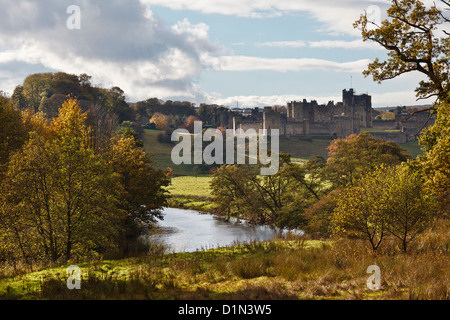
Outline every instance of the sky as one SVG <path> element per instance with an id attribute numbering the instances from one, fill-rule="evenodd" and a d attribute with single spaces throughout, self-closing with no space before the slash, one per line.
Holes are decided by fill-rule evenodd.
<path id="1" fill-rule="evenodd" d="M 386 58 L 386 51 L 375 44 L 362 41 L 360 31 L 353 28 L 353 23 L 365 12 L 376 21 L 385 19 L 389 1 L 385 0 L 169 0 L 2 0 L 0 15 L 0 89 L 9 94 L 31 74 L 41 72 L 62 72 L 91 75 L 93 84 L 107 88 L 118 86 L 124 91 L 130 103 L 154 97 L 165 100 L 178 100 L 248 108 L 279 105 L 295 100 L 316 100 L 321 104 L 342 101 L 342 90 L 353 87 L 357 94 L 366 93 L 372 95 L 373 107 L 421 105 L 428 101 L 416 101 L 414 90 L 423 76 L 413 73 L 379 84 L 361 74 L 375 57 Z"/>

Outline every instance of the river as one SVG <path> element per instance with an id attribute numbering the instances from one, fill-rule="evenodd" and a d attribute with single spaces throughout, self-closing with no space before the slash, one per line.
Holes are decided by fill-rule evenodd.
<path id="1" fill-rule="evenodd" d="M 169 247 L 169 252 L 191 252 L 219 247 L 232 245 L 236 243 L 240 243 L 254 241 L 262 241 L 269 240 L 278 232 L 274 229 L 267 226 L 254 226 L 242 221 L 227 221 L 222 218 L 209 214 L 201 213 L 197 211 L 172 208 L 165 208 L 163 212 L 164 214 L 164 220 L 158 222 L 161 232 L 154 235 L 148 236 L 147 241 L 163 243 Z"/>

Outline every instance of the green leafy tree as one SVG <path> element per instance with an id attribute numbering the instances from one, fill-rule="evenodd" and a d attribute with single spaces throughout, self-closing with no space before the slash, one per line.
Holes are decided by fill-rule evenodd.
<path id="1" fill-rule="evenodd" d="M 450 196 L 450 105 L 443 103 L 438 114 L 434 125 L 426 129 L 420 137 L 420 143 L 424 145 L 425 155 L 419 156 L 418 158 L 419 170 L 423 173 L 426 188 L 436 195 L 439 199 L 444 212 L 449 212 Z"/>
<path id="2" fill-rule="evenodd" d="M 275 175 L 263 176 L 259 175 L 259 166 L 254 167 L 247 165 L 225 165 L 215 171 L 211 184 L 212 194 L 218 213 L 228 217 L 232 216 L 248 220 L 256 224 L 265 224 L 289 229 L 296 228 L 304 224 L 303 210 L 317 199 L 315 197 L 322 193 L 312 173 L 308 179 L 309 171 L 306 169 L 314 167 L 311 163 L 303 166 L 291 163 L 289 154 L 280 154 L 280 169 Z"/>
<path id="3" fill-rule="evenodd" d="M 380 174 L 385 174 L 385 184 L 382 185 L 386 187 L 383 193 L 387 204 L 384 209 L 384 214 L 387 220 L 387 229 L 389 233 L 399 240 L 404 251 L 407 252 L 407 245 L 411 242 L 422 232 L 428 227 L 431 220 L 436 216 L 437 202 L 433 195 L 427 192 L 424 187 L 423 180 L 419 173 L 412 170 L 406 165 L 395 168 L 389 168 L 385 170 L 380 170 Z"/>
<path id="4" fill-rule="evenodd" d="M 386 220 L 383 214 L 383 206 L 386 205 L 385 200 L 382 196 L 382 187 L 378 180 L 378 172 L 371 171 L 367 174 L 364 179 L 361 179 L 357 185 L 347 189 L 341 196 L 333 213 L 332 220 L 333 230 L 333 234 L 338 235 L 344 235 L 368 240 L 373 250 L 377 250 L 387 233 L 386 226 Z"/>
<path id="5" fill-rule="evenodd" d="M 33 111 L 37 112 L 43 98 L 49 97 L 50 93 L 49 91 L 51 86 L 52 73 L 43 73 L 41 74 L 34 74 L 29 76 L 24 80 L 22 92 L 23 98 L 25 99 L 27 107 L 31 108 Z"/>
<path id="6" fill-rule="evenodd" d="M 367 239 L 373 250 L 377 250 L 386 236 L 390 235 L 400 240 L 402 248 L 406 253 L 408 244 L 415 239 L 418 234 L 424 230 L 434 216 L 437 201 L 423 189 L 423 181 L 419 174 L 411 170 L 408 165 L 390 166 L 383 165 L 375 170 L 370 172 L 353 187 L 347 189 L 339 200 L 333 213 L 332 222 L 334 234 L 352 236 Z"/>
<path id="7" fill-rule="evenodd" d="M 11 101 L 14 106 L 20 110 L 22 110 L 26 108 L 27 104 L 25 100 L 25 98 L 23 94 L 23 86 L 19 85 L 17 86 L 16 86 L 11 97 Z"/>
<path id="8" fill-rule="evenodd" d="M 247 211 L 253 212 L 253 210 L 257 211 L 258 209 L 254 202 L 252 207 L 249 201 L 255 191 L 249 182 L 254 173 L 249 170 L 248 167 L 236 165 L 224 165 L 217 169 L 212 176 L 211 187 L 214 202 L 217 206 L 216 210 L 218 214 L 224 215 L 228 218 L 233 217 L 242 218 Z"/>

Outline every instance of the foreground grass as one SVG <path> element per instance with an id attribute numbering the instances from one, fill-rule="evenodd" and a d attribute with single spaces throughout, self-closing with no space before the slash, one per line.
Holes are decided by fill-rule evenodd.
<path id="1" fill-rule="evenodd" d="M 386 246 L 384 251 L 374 255 L 363 241 L 353 240 L 325 241 L 297 239 L 280 239 L 262 243 L 239 244 L 229 247 L 191 253 L 164 253 L 161 247 L 154 247 L 146 256 L 120 260 L 98 260 L 79 265 L 82 271 L 81 290 L 68 290 L 66 286 L 67 277 L 66 266 L 29 273 L 7 272 L 7 267 L 3 268 L 3 274 L 0 278 L 0 299 L 218 299 L 245 299 L 249 300 L 264 299 L 428 299 L 450 299 L 450 243 L 447 223 L 433 228 L 422 236 L 409 254 L 403 254 L 393 245 Z M 368 290 L 366 283 L 369 276 L 366 272 L 369 265 L 377 265 L 381 268 L 382 289 L 377 291 Z"/>

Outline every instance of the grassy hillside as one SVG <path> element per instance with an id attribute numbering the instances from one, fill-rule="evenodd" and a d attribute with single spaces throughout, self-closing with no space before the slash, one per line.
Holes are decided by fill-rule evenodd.
<path id="1" fill-rule="evenodd" d="M 143 136 L 144 148 L 147 153 L 153 155 L 153 159 L 155 163 L 155 167 L 161 169 L 165 169 L 169 167 L 174 170 L 174 176 L 185 176 L 194 175 L 195 171 L 194 172 L 195 165 L 182 164 L 180 165 L 174 165 L 171 159 L 171 153 L 173 146 L 165 143 L 161 143 L 157 140 L 158 134 L 162 133 L 162 131 L 154 130 L 145 130 Z"/>
<path id="2" fill-rule="evenodd" d="M 170 166 L 174 171 L 174 176 L 192 176 L 196 175 L 195 169 L 196 165 L 192 164 L 188 164 L 174 165 L 171 159 L 171 153 L 173 145 L 164 143 L 160 143 L 157 139 L 158 134 L 162 132 L 157 130 L 145 130 L 143 138 L 145 151 L 150 154 L 154 155 L 153 159 L 157 168 L 165 169 Z M 280 139 L 280 151 L 282 152 L 291 154 L 294 161 L 300 162 L 308 159 L 314 156 L 328 157 L 328 151 L 327 149 L 330 144 L 331 140 L 325 139 L 317 139 L 307 140 L 297 137 L 286 137 L 282 136 Z M 423 152 L 417 141 L 414 141 L 399 145 L 406 149 L 411 156 L 416 157 Z"/>
<path id="3" fill-rule="evenodd" d="M 325 139 L 319 139 L 305 140 L 298 137 L 286 137 L 282 136 L 280 139 L 280 151 L 285 153 L 289 153 L 293 158 L 302 159 L 308 159 L 314 156 L 321 156 L 327 159 L 328 155 L 328 151 L 327 149 L 330 144 L 331 140 Z"/>

